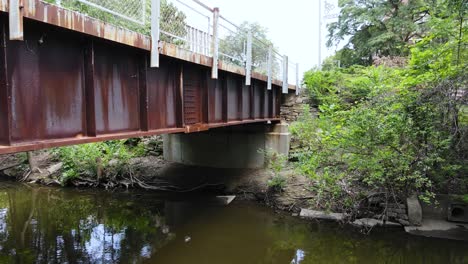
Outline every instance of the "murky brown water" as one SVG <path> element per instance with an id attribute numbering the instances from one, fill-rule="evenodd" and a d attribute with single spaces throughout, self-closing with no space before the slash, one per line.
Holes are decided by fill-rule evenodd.
<path id="1" fill-rule="evenodd" d="M 386 231 L 378 230 L 367 236 L 332 224 L 319 224 L 306 222 L 289 216 L 274 214 L 271 210 L 251 203 L 235 202 L 228 206 L 221 205 L 206 197 L 184 196 L 168 197 L 146 192 L 123 192 L 83 191 L 27 186 L 0 182 L 0 263 L 166 263 L 170 264 L 271 263 L 297 264 L 318 263 L 468 263 L 468 243 L 410 236 L 397 229 Z"/>

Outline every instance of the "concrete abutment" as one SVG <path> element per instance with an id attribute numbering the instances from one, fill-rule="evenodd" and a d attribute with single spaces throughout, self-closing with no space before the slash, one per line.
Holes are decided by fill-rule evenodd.
<path id="1" fill-rule="evenodd" d="M 169 134 L 163 136 L 164 148 L 164 158 L 168 161 L 191 165 L 204 166 L 218 168 L 263 168 L 265 164 L 265 157 L 261 150 L 269 150 L 286 155 L 289 153 L 290 141 L 291 138 L 287 123 L 279 123 L 277 124 L 253 124 L 215 129 L 204 132 L 185 134 Z"/>

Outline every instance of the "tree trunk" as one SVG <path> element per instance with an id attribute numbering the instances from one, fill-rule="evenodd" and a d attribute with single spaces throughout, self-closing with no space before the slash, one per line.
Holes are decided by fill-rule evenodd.
<path id="1" fill-rule="evenodd" d="M 31 172 L 33 173 L 39 171 L 39 170 L 34 160 L 33 153 L 32 151 L 28 151 L 27 154 L 28 161 L 30 169 Z"/>

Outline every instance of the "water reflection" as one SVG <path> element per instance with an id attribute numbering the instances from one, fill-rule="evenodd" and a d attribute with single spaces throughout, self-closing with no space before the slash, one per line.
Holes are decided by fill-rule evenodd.
<path id="1" fill-rule="evenodd" d="M 250 204 L 236 203 L 227 207 L 214 204 L 209 200 L 193 197 L 162 197 L 152 193 L 114 193 L 94 191 L 82 191 L 0 184 L 0 235 L 0 263 L 169 263 L 173 264 L 190 263 L 218 264 L 241 263 L 273 263 L 296 264 L 321 263 L 468 263 L 468 244 L 464 243 L 409 236 L 399 231 L 378 231 L 366 236 L 332 225 L 306 223 L 294 218 L 273 214 L 270 210 Z"/>
<path id="2" fill-rule="evenodd" d="M 73 263 L 80 262 L 91 263 L 140 262 L 149 257 L 155 248 L 160 247 L 172 239 L 170 232 L 162 233 L 161 229 L 166 228 L 161 212 L 165 203 L 152 200 L 150 206 L 134 206 L 137 202 L 128 195 L 92 192 L 63 191 L 59 189 L 10 186 L 0 190 L 0 262 L 33 263 Z"/>
<path id="3" fill-rule="evenodd" d="M 303 250 L 299 249 L 295 251 L 297 252 L 296 253 L 293 260 L 292 259 L 291 264 L 299 264 L 303 261 L 305 256 L 305 252 Z"/>

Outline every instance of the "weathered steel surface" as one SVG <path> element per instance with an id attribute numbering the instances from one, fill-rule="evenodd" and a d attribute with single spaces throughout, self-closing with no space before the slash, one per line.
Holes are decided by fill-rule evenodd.
<path id="1" fill-rule="evenodd" d="M 7 53 L 6 46 L 8 37 L 7 34 L 7 25 L 5 22 L 6 18 L 4 16 L 0 16 L 0 144 L 4 144 L 6 145 L 10 144 L 11 117 L 11 87 L 9 84 L 7 74 Z"/>
<path id="2" fill-rule="evenodd" d="M 25 42 L 9 41 L 7 16 L 0 13 L 0 154 L 44 148 L 166 133 L 196 132 L 218 127 L 279 120 L 280 86 L 273 84 L 273 90 L 267 91 L 265 81 L 252 78 L 252 86 L 246 86 L 242 75 L 220 70 L 218 80 L 211 79 L 211 68 L 203 63 L 193 63 L 161 55 L 159 68 L 149 68 L 150 55 L 148 51 L 83 34 L 31 20 L 25 20 Z"/>
<path id="3" fill-rule="evenodd" d="M 114 133 L 125 131 L 138 131 L 140 126 L 139 121 L 139 94 L 138 83 L 139 79 L 138 70 L 138 64 L 139 54 L 133 50 L 122 46 L 110 45 L 103 43 L 95 43 L 95 55 L 94 59 L 95 67 L 95 81 L 94 79 L 95 91 L 96 129 L 98 134 Z"/>
<path id="4" fill-rule="evenodd" d="M 250 113 L 252 112 L 251 109 L 251 91 L 249 86 L 243 85 L 242 88 L 242 119 L 248 119 L 251 117 Z"/>
<path id="5" fill-rule="evenodd" d="M 262 99 L 264 94 L 263 92 L 263 88 L 258 81 L 253 81 L 253 85 L 252 83 L 254 94 L 254 108 L 253 106 L 254 118 L 256 119 L 258 119 L 262 118 Z"/>
<path id="6" fill-rule="evenodd" d="M 221 85 L 221 80 L 208 78 L 207 82 L 208 92 L 208 117 L 209 123 L 215 123 L 222 122 L 222 103 L 223 95 Z"/>
<path id="7" fill-rule="evenodd" d="M 164 128 L 175 128 L 177 125 L 176 117 L 177 109 L 181 107 L 177 102 L 177 91 L 179 87 L 180 65 L 166 57 L 162 56 L 160 59 L 160 63 L 163 67 L 147 69 L 147 78 L 146 82 L 148 91 L 148 98 L 149 106 L 148 104 L 149 129 L 152 130 Z"/>
<path id="8" fill-rule="evenodd" d="M 9 41 L 7 45 L 7 57 L 8 81 L 12 88 L 11 97 L 11 117 L 12 121 L 11 139 L 13 143 L 36 140 L 69 137 L 73 137 L 84 134 L 84 103 L 83 87 L 84 83 L 82 37 L 63 30 L 55 29 L 36 24 L 25 23 L 25 41 Z"/>
<path id="9" fill-rule="evenodd" d="M 192 125 L 202 123 L 202 83 L 203 73 L 201 69 L 197 66 L 193 66 L 191 67 L 184 65 L 184 73 L 183 84 L 184 90 L 183 95 L 184 99 L 183 103 L 184 111 L 184 125 Z"/>
<path id="10" fill-rule="evenodd" d="M 151 37 L 126 29 L 109 24 L 83 14 L 65 9 L 60 7 L 37 0 L 23 0 L 23 17 L 46 23 L 99 38 L 108 40 L 140 49 L 151 51 Z M 213 58 L 204 55 L 191 52 L 180 48 L 177 45 L 161 42 L 159 44 L 159 53 L 179 59 L 210 67 L 213 65 Z M 224 63 L 218 60 L 218 70 L 234 73 L 245 76 L 246 72 L 244 68 L 235 65 Z M 267 82 L 268 76 L 256 72 L 252 72 L 252 78 Z M 8 0 L 0 0 L 0 12 L 8 12 Z M 278 86 L 282 86 L 282 81 L 276 79 L 271 82 Z M 295 85 L 289 85 L 289 89 L 295 90 Z"/>
<path id="11" fill-rule="evenodd" d="M 0 145 L 0 154 L 4 154 L 34 150 L 64 146 L 81 144 L 112 140 L 125 139 L 135 137 L 139 137 L 150 136 L 160 134 L 178 133 L 185 132 L 185 128 L 170 128 L 168 129 L 162 129 L 151 131 L 146 132 L 142 131 L 136 132 L 125 132 L 106 135 L 101 135 L 94 137 L 89 137 L 85 136 L 81 137 L 49 140 L 42 140 L 22 143 L 9 146 L 5 145 Z M 231 125 L 232 124 L 228 124 L 224 126 Z"/>
<path id="12" fill-rule="evenodd" d="M 232 75 L 227 78 L 227 98 L 228 96 L 227 113 L 228 111 L 227 117 L 228 121 L 241 120 L 243 116 L 239 116 L 238 107 L 239 107 L 238 100 L 239 94 L 238 85 L 243 85 L 238 83 L 238 77 L 233 75 Z"/>

